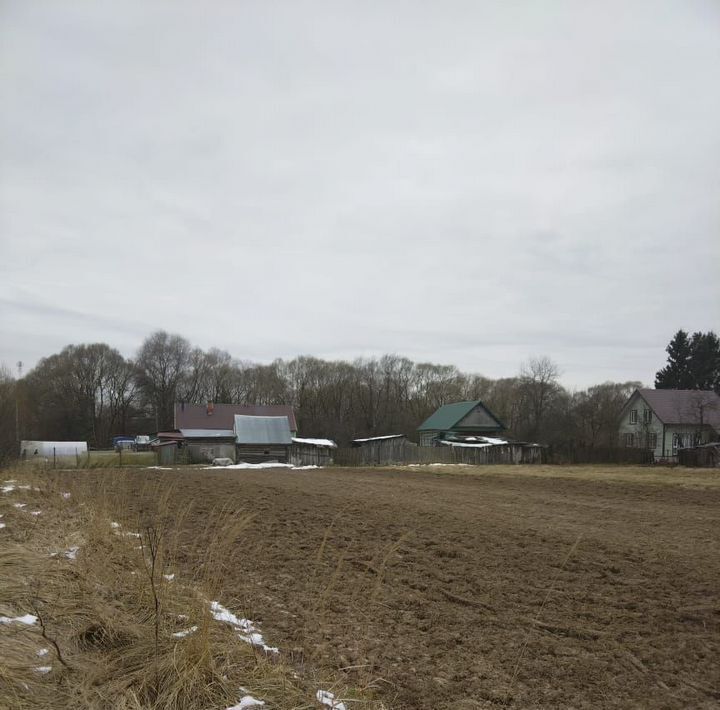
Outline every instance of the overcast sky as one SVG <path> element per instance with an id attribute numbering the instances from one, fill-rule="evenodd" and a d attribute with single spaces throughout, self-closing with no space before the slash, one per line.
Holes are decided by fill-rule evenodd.
<path id="1" fill-rule="evenodd" d="M 220 346 L 239 358 L 263 361 L 305 354 L 344 359 L 392 352 L 497 377 L 513 375 L 528 356 L 547 355 L 559 364 L 565 385 L 581 387 L 610 379 L 651 381 L 665 359 L 664 349 L 676 329 L 720 331 L 720 4 L 716 0 L 557 2 L 468 1 L 240 2 L 0 0 L 0 361 L 13 369 L 17 359 L 30 366 L 70 343 L 105 341 L 130 356 L 150 332 L 159 328 L 183 334 L 200 347 Z"/>

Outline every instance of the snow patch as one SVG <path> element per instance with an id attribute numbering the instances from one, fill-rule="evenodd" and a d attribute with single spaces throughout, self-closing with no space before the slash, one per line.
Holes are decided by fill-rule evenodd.
<path id="1" fill-rule="evenodd" d="M 48 654 L 50 649 L 46 648 L 40 648 L 36 653 L 37 656 L 42 657 Z"/>
<path id="2" fill-rule="evenodd" d="M 175 576 L 174 572 L 173 574 L 164 574 L 163 576 L 165 580 L 169 581 L 173 581 L 175 577 Z"/>
<path id="3" fill-rule="evenodd" d="M 257 629 L 252 621 L 238 617 L 216 601 L 210 603 L 211 614 L 215 620 L 232 625 L 240 639 L 254 646 L 262 648 L 266 653 L 279 653 L 278 647 L 271 647 L 267 645 L 261 633 Z"/>
<path id="4" fill-rule="evenodd" d="M 114 522 L 110 522 L 110 524 L 111 528 L 116 529 L 118 529 L 122 526 L 118 523 L 113 521 Z"/>
<path id="5" fill-rule="evenodd" d="M 324 447 L 337 448 L 337 444 L 333 440 L 327 439 L 301 438 L 293 437 L 292 440 L 294 443 L 307 444 Z"/>
<path id="6" fill-rule="evenodd" d="M 32 511 L 29 513 L 33 516 L 38 516 L 42 514 L 42 512 L 40 511 Z"/>
<path id="7" fill-rule="evenodd" d="M 0 523 L 0 529 L 5 528 L 6 526 L 6 524 L 1 522 Z"/>
<path id="8" fill-rule="evenodd" d="M 66 558 L 73 560 L 77 559 L 77 554 L 80 548 L 77 546 L 73 546 L 63 553 Z"/>
<path id="9" fill-rule="evenodd" d="M 0 616 L 0 624 L 8 625 L 14 623 L 18 623 L 26 625 L 33 625 L 38 622 L 38 617 L 30 614 L 26 614 L 26 615 L 15 617 Z"/>
<path id="10" fill-rule="evenodd" d="M 285 463 L 264 462 L 260 463 L 250 463 L 240 462 L 240 463 L 223 466 L 206 466 L 201 468 L 208 470 L 215 470 L 222 468 L 225 470 L 233 469 L 238 470 L 249 470 L 272 469 L 282 468 L 292 470 L 302 470 L 316 468 L 323 468 L 315 465 L 307 466 L 295 466 L 291 464 Z"/>
<path id="11" fill-rule="evenodd" d="M 4 485 L 0 490 L 4 493 L 12 492 L 12 491 L 16 489 L 17 488 L 13 485 Z"/>
<path id="12" fill-rule="evenodd" d="M 346 706 L 343 702 L 336 700 L 334 694 L 328 691 L 318 690 L 316 696 L 317 701 L 335 710 L 347 710 Z"/>
<path id="13" fill-rule="evenodd" d="M 23 503 L 16 503 L 14 504 L 13 504 L 15 508 L 21 509 L 27 506 L 27 504 Z"/>
<path id="14" fill-rule="evenodd" d="M 34 668 L 34 670 L 39 673 L 44 674 L 51 672 L 52 668 L 52 666 L 39 666 Z"/>
<path id="15" fill-rule="evenodd" d="M 246 695 L 241 698 L 239 703 L 226 709 L 227 710 L 244 710 L 251 707 L 257 706 L 261 706 L 265 705 L 264 701 L 259 700 L 250 695 Z"/>
<path id="16" fill-rule="evenodd" d="M 67 492 L 64 492 L 61 494 L 64 499 L 68 499 L 71 497 L 71 493 Z"/>
<path id="17" fill-rule="evenodd" d="M 173 633 L 172 636 L 176 638 L 183 638 L 197 631 L 198 628 L 195 624 L 188 629 Z"/>
<path id="18" fill-rule="evenodd" d="M 150 466 L 145 468 L 152 470 L 173 470 L 173 468 L 171 467 L 154 466 Z"/>

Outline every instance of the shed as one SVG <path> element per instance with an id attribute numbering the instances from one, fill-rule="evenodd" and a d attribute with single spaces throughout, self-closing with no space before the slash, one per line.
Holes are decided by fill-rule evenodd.
<path id="1" fill-rule="evenodd" d="M 236 461 L 249 463 L 272 462 L 278 462 L 287 463 L 289 458 L 292 436 L 287 416 L 263 416 L 235 415 L 233 431 L 235 436 L 236 456 Z"/>
<path id="2" fill-rule="evenodd" d="M 313 465 L 318 466 L 331 465 L 334 460 L 333 455 L 337 445 L 334 441 L 327 439 L 293 437 L 290 452 L 290 463 L 296 466 L 309 466 Z"/>
<path id="3" fill-rule="evenodd" d="M 181 429 L 180 432 L 184 438 L 190 463 L 210 463 L 216 458 L 229 458 L 235 461 L 235 434 L 233 429 Z"/>
<path id="4" fill-rule="evenodd" d="M 505 430 L 504 424 L 479 400 L 474 400 L 447 404 L 440 407 L 418 427 L 421 446 L 437 446 L 442 440 L 460 435 L 469 436 L 479 436 L 496 434 Z"/>
<path id="5" fill-rule="evenodd" d="M 359 463 L 371 465 L 383 465 L 405 461 L 407 448 L 415 448 L 417 445 L 407 440 L 407 436 L 400 434 L 393 434 L 373 437 L 353 439 L 351 447 L 362 450 L 359 454 Z"/>

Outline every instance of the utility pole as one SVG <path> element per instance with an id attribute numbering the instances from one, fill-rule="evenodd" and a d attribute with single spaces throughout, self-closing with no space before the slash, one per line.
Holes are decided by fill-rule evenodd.
<path id="1" fill-rule="evenodd" d="M 17 367 L 18 375 L 15 386 L 15 409 L 16 439 L 19 447 L 21 440 L 20 429 L 19 406 L 19 384 L 22 377 L 22 372 L 23 364 L 21 360 L 16 363 Z"/>

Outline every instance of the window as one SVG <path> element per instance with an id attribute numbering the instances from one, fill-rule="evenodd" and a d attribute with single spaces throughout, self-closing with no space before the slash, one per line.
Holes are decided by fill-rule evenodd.
<path id="1" fill-rule="evenodd" d="M 647 438 L 647 449 L 653 449 L 657 448 L 657 433 L 648 433 Z"/>
<path id="2" fill-rule="evenodd" d="M 646 409 L 643 410 L 643 422 L 647 424 L 651 423 L 652 421 L 652 410 L 646 408 Z"/>
<path id="3" fill-rule="evenodd" d="M 631 410 L 630 413 L 630 423 L 635 425 L 638 421 L 638 411 L 636 410 Z"/>
<path id="4" fill-rule="evenodd" d="M 630 448 L 634 447 L 634 434 L 630 433 L 625 433 L 624 436 L 624 443 L 625 447 Z"/>

